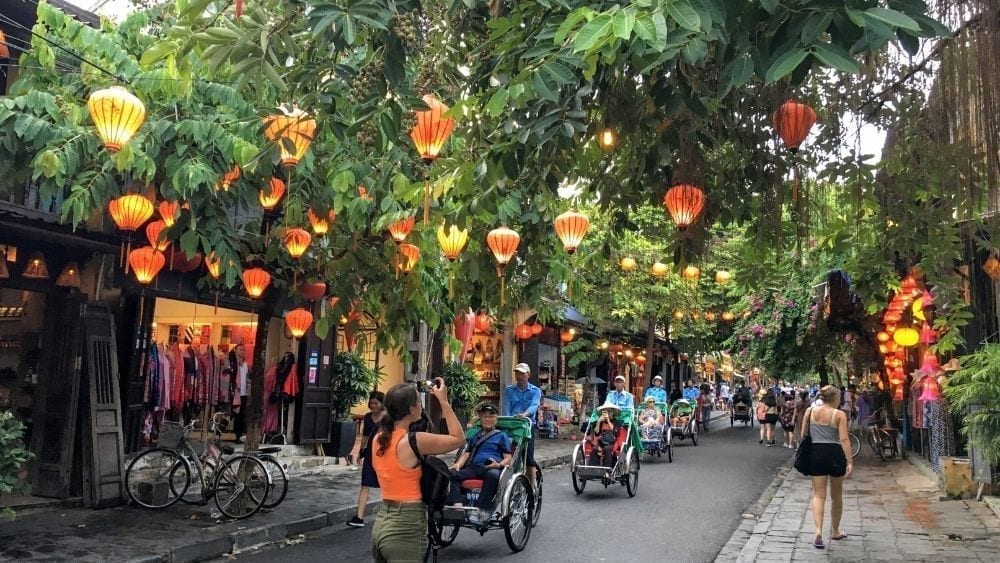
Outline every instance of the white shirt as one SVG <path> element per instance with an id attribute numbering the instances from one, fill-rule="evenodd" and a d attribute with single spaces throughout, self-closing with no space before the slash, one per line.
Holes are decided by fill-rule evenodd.
<path id="1" fill-rule="evenodd" d="M 247 388 L 248 366 L 247 362 L 242 362 L 238 369 L 237 382 L 238 396 L 247 396 Z"/>

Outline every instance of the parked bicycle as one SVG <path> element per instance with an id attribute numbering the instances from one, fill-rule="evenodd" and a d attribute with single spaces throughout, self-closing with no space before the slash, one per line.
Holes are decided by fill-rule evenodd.
<path id="1" fill-rule="evenodd" d="M 132 501 L 146 508 L 163 510 L 181 500 L 194 504 L 206 504 L 213 498 L 220 513 L 231 519 L 246 518 L 258 512 L 269 499 L 276 504 L 284 499 L 284 493 L 276 503 L 268 497 L 271 487 L 270 473 L 260 455 L 236 454 L 231 446 L 222 446 L 218 439 L 207 445 L 201 456 L 196 453 L 188 438 L 194 427 L 194 421 L 187 426 L 167 421 L 162 424 L 157 447 L 143 452 L 130 463 L 126 473 L 126 489 Z M 216 436 L 220 436 L 225 415 L 218 413 L 212 417 L 211 430 Z M 192 479 L 192 465 L 196 469 L 197 481 Z"/>
<path id="2" fill-rule="evenodd" d="M 897 457 L 899 453 L 897 437 L 897 431 L 886 423 L 885 411 L 880 410 L 869 417 L 864 421 L 866 438 L 867 442 L 873 453 L 883 461 Z M 859 455 L 862 445 L 862 440 L 857 431 L 853 430 L 848 433 L 853 457 Z"/>

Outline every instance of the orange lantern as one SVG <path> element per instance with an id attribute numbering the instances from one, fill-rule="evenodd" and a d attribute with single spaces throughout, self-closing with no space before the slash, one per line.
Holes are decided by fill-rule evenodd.
<path id="1" fill-rule="evenodd" d="M 265 127 L 264 133 L 268 140 L 277 143 L 281 154 L 282 164 L 286 166 L 295 166 L 305 154 L 314 138 L 316 127 L 316 121 L 299 108 L 294 107 L 290 108 L 281 108 L 282 115 L 273 115 L 264 119 Z"/>
<path id="2" fill-rule="evenodd" d="M 884 343 L 888 342 L 891 338 L 891 337 L 887 332 L 883 331 L 879 331 L 876 335 L 876 338 L 879 343 Z"/>
<path id="3" fill-rule="evenodd" d="M 311 312 L 304 308 L 296 308 L 286 314 L 285 318 L 285 322 L 291 333 L 294 338 L 301 338 L 308 330 L 312 324 L 313 320 L 313 316 Z"/>
<path id="4" fill-rule="evenodd" d="M 893 339 L 898 346 L 905 348 L 911 347 L 917 344 L 920 339 L 920 333 L 915 329 L 911 327 L 899 327 L 893 334 Z"/>
<path id="5" fill-rule="evenodd" d="M 653 276 L 660 277 L 665 276 L 668 272 L 669 269 L 667 265 L 657 260 L 651 267 L 651 273 Z"/>
<path id="6" fill-rule="evenodd" d="M 452 225 L 446 230 L 443 223 L 437 230 L 437 239 L 442 252 L 449 261 L 454 262 L 463 250 L 468 240 L 468 229 L 458 229 L 457 225 Z"/>
<path id="7" fill-rule="evenodd" d="M 217 187 L 223 191 L 228 191 L 233 182 L 239 179 L 241 175 L 241 169 L 237 164 L 232 169 L 224 174 Z"/>
<path id="8" fill-rule="evenodd" d="M 634 360 L 636 364 L 640 366 L 644 366 L 646 364 L 647 360 L 646 356 L 640 353 L 640 354 L 636 355 Z"/>
<path id="9" fill-rule="evenodd" d="M 275 209 L 286 192 L 286 185 L 282 180 L 272 177 L 269 183 L 269 191 L 262 189 L 259 193 L 259 201 L 264 210 L 271 211 Z"/>
<path id="10" fill-rule="evenodd" d="M 150 283 L 155 277 L 165 264 L 165 258 L 163 253 L 152 247 L 143 247 L 132 250 L 129 254 L 128 259 L 129 263 L 139 283 L 144 285 Z"/>
<path id="11" fill-rule="evenodd" d="M 152 246 L 161 252 L 165 252 L 172 242 L 162 233 L 166 227 L 165 221 L 159 220 L 149 223 L 146 228 L 146 234 L 151 246 Z"/>
<path id="12" fill-rule="evenodd" d="M 638 265 L 635 259 L 631 257 L 627 256 L 620 261 L 620 265 L 621 269 L 625 272 L 632 272 L 636 270 Z"/>
<path id="13" fill-rule="evenodd" d="M 311 301 L 316 301 L 321 299 L 325 296 L 327 289 L 327 284 L 321 280 L 316 282 L 299 284 L 297 289 L 304 299 Z"/>
<path id="14" fill-rule="evenodd" d="M 255 267 L 243 271 L 242 278 L 248 294 L 255 299 L 260 298 L 271 282 L 271 277 L 268 272 L 261 268 Z"/>
<path id="15" fill-rule="evenodd" d="M 331 222 L 335 220 L 336 215 L 332 209 L 328 213 L 327 218 L 321 217 L 315 214 L 311 207 L 307 212 L 307 216 L 314 233 L 319 236 L 325 235 L 329 230 L 330 221 Z"/>
<path id="16" fill-rule="evenodd" d="M 533 335 L 536 336 L 540 335 L 543 331 L 544 329 L 543 325 L 539 322 L 536 321 L 533 325 L 531 325 Z"/>
<path id="17" fill-rule="evenodd" d="M 205 259 L 205 264 L 209 274 L 214 279 L 218 280 L 221 275 L 221 260 L 215 252 L 211 250 Z"/>
<path id="18" fill-rule="evenodd" d="M 360 199 L 370 202 L 373 201 L 373 197 L 368 193 L 367 188 L 363 184 L 359 184 L 357 189 L 358 193 Z"/>
<path id="19" fill-rule="evenodd" d="M 894 323 L 889 323 L 885 325 L 885 330 L 888 334 L 892 335 L 895 331 L 897 325 Z"/>
<path id="20" fill-rule="evenodd" d="M 683 272 L 683 276 L 686 280 L 691 281 L 697 280 L 700 276 L 700 269 L 693 265 L 689 265 L 684 268 Z"/>
<path id="21" fill-rule="evenodd" d="M 728 322 L 732 322 L 735 318 L 735 314 L 729 311 L 726 311 L 722 313 L 721 317 L 723 321 Z"/>
<path id="22" fill-rule="evenodd" d="M 888 347 L 887 344 L 883 343 L 879 343 L 878 346 L 879 352 L 883 355 L 885 355 L 889 353 Z"/>
<path id="23" fill-rule="evenodd" d="M 153 215 L 153 205 L 151 201 L 144 196 L 137 194 L 126 194 L 109 202 L 109 213 L 119 229 L 126 231 L 135 231 Z"/>
<path id="24" fill-rule="evenodd" d="M 305 229 L 294 227 L 286 230 L 284 237 L 284 243 L 289 253 L 293 259 L 299 259 L 307 250 L 311 242 L 311 236 Z"/>
<path id="25" fill-rule="evenodd" d="M 584 215 L 575 211 L 570 210 L 563 213 L 556 217 L 554 223 L 554 227 L 557 235 L 563 243 L 565 251 L 570 254 L 574 254 L 589 229 L 589 219 Z"/>
<path id="26" fill-rule="evenodd" d="M 172 202 L 164 200 L 158 204 L 158 210 L 161 217 L 164 222 L 166 227 L 171 227 L 175 224 L 176 220 L 180 213 L 181 209 L 181 203 L 176 201 Z"/>
<path id="27" fill-rule="evenodd" d="M 791 153 L 795 153 L 808 135 L 816 120 L 816 112 L 809 106 L 790 99 L 772 114 L 772 124 Z"/>
<path id="28" fill-rule="evenodd" d="M 716 321 L 716 315 L 713 311 L 709 311 L 705 313 L 705 317 L 707 321 L 712 322 Z"/>
<path id="29" fill-rule="evenodd" d="M 388 228 L 390 234 L 392 238 L 397 244 L 401 244 L 406 238 L 414 226 L 415 222 L 415 216 L 410 216 L 390 224 Z"/>
<path id="30" fill-rule="evenodd" d="M 0 30 L 0 59 L 6 59 L 10 58 L 10 54 L 6 38 L 2 30 Z"/>
<path id="31" fill-rule="evenodd" d="M 421 253 L 419 247 L 406 243 L 399 245 L 399 249 L 404 259 L 400 261 L 399 266 L 404 275 L 409 274 L 417 264 Z"/>
<path id="32" fill-rule="evenodd" d="M 491 317 L 484 311 L 479 311 L 475 319 L 475 330 L 482 333 L 487 333 L 492 329 L 493 321 Z"/>
<path id="33" fill-rule="evenodd" d="M 522 340 L 526 340 L 532 338 L 533 334 L 532 330 L 530 326 L 522 323 L 515 328 L 515 335 L 518 339 Z"/>
<path id="34" fill-rule="evenodd" d="M 505 292 L 503 272 L 504 267 L 509 263 L 517 249 L 520 241 L 520 236 L 514 231 L 506 227 L 500 227 L 490 231 L 487 236 L 487 243 L 491 250 L 497 262 L 497 274 L 500 279 L 501 285 L 501 304 L 503 304 L 505 299 Z"/>
<path id="35" fill-rule="evenodd" d="M 109 152 L 117 152 L 132 138 L 144 121 L 146 113 L 143 103 L 136 97 L 120 86 L 111 87 L 93 92 L 89 97 L 87 107 L 98 133 Z"/>
<path id="36" fill-rule="evenodd" d="M 560 334 L 560 338 L 561 342 L 565 343 L 569 343 L 575 338 L 576 332 L 574 328 L 570 328 L 568 329 L 564 329 Z"/>
<path id="37" fill-rule="evenodd" d="M 454 125 L 454 119 L 443 117 L 449 108 L 438 100 L 431 94 L 423 95 L 423 101 L 430 109 L 416 112 L 417 124 L 411 129 L 411 138 L 421 158 L 427 163 L 437 158 L 444 144 L 452 132 Z"/>
<path id="38" fill-rule="evenodd" d="M 705 198 L 702 190 L 692 184 L 677 184 L 665 193 L 663 202 L 680 231 L 684 231 L 693 223 L 703 209 L 705 202 Z"/>
<path id="39" fill-rule="evenodd" d="M 902 315 L 898 312 L 889 310 L 885 313 L 883 317 L 883 322 L 888 325 L 893 325 L 898 323 L 901 321 Z"/>

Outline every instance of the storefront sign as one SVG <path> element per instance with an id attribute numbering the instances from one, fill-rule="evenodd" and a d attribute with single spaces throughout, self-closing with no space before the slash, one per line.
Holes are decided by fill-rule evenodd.
<path id="1" fill-rule="evenodd" d="M 309 367 L 308 372 L 308 384 L 316 384 L 317 380 L 317 367 Z"/>

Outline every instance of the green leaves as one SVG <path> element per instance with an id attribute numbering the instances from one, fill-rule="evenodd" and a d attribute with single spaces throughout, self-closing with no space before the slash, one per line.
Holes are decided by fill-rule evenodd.
<path id="1" fill-rule="evenodd" d="M 765 73 L 765 84 L 771 84 L 781 79 L 790 74 L 805 60 L 809 53 L 806 49 L 800 46 L 796 46 L 777 57 Z"/>
<path id="2" fill-rule="evenodd" d="M 918 31 L 920 27 L 918 23 L 910 17 L 898 11 L 889 8 L 873 7 L 864 11 L 865 18 L 882 22 L 891 26 L 913 31 Z"/>
<path id="3" fill-rule="evenodd" d="M 584 52 L 589 51 L 602 42 L 606 40 L 612 28 L 613 20 L 613 16 L 609 13 L 605 13 L 596 17 L 583 26 L 577 34 L 574 43 L 574 51 L 579 52 Z"/>
<path id="4" fill-rule="evenodd" d="M 695 32 L 701 31 L 701 19 L 697 11 L 685 0 L 679 0 L 669 1 L 663 6 L 667 14 L 681 27 L 690 31 Z"/>
<path id="5" fill-rule="evenodd" d="M 817 43 L 813 45 L 813 55 L 822 63 L 826 66 L 847 73 L 855 73 L 859 72 L 859 66 L 844 49 L 836 45 L 825 43 Z"/>
<path id="6" fill-rule="evenodd" d="M 718 96 L 725 97 L 732 90 L 743 86 L 749 82 L 753 77 L 754 73 L 754 65 L 749 53 L 745 53 L 740 56 L 732 60 L 722 71 L 722 88 Z"/>

